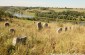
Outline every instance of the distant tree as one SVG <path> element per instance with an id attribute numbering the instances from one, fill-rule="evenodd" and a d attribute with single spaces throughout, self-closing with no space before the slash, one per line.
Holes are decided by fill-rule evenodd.
<path id="1" fill-rule="evenodd" d="M 7 17 L 13 18 L 11 17 L 13 17 L 12 14 L 11 14 L 7 12 L 5 12 L 5 10 L 0 9 L 0 21 L 5 20 L 7 20 L 6 16 Z"/>

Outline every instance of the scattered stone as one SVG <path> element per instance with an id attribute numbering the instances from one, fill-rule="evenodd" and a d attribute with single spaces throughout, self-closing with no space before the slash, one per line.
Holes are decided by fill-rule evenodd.
<path id="1" fill-rule="evenodd" d="M 63 32 L 62 31 L 62 28 L 58 28 L 57 31 L 59 33 Z"/>
<path id="2" fill-rule="evenodd" d="M 47 28 L 48 27 L 48 23 L 44 23 L 44 27 Z"/>
<path id="3" fill-rule="evenodd" d="M 12 28 L 8 30 L 12 33 L 15 33 L 15 29 Z"/>
<path id="4" fill-rule="evenodd" d="M 41 30 L 43 28 L 41 22 L 38 22 L 37 25 L 38 30 Z"/>
<path id="5" fill-rule="evenodd" d="M 5 24 L 5 28 L 6 27 L 10 26 L 9 22 L 6 22 Z"/>
<path id="6" fill-rule="evenodd" d="M 26 36 L 23 36 L 19 37 L 14 37 L 13 40 L 12 45 L 14 46 L 19 43 L 25 45 L 26 43 L 27 37 Z"/>

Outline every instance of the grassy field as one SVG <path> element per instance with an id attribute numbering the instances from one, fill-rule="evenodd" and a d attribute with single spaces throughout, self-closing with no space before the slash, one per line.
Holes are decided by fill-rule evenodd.
<path id="1" fill-rule="evenodd" d="M 50 9 L 53 10 L 57 12 L 68 11 L 68 10 L 73 11 L 84 12 L 85 10 L 85 9 L 81 9 L 77 8 L 76 10 L 76 8 L 70 9 L 64 9 L 66 8 L 61 9 L 57 8 L 58 9 L 52 8 Z"/>
<path id="2" fill-rule="evenodd" d="M 68 8 L 70 9 L 61 8 L 63 9 L 59 8 L 50 8 L 47 10 L 35 9 L 30 9 L 32 10 L 27 9 L 26 11 L 34 11 L 35 10 L 41 12 L 49 12 L 51 10 L 55 10 L 53 11 L 58 12 L 69 11 L 67 10 L 72 11 L 76 11 L 81 12 L 85 12 L 85 9 L 75 8 L 72 9 Z"/>
<path id="3" fill-rule="evenodd" d="M 55 54 L 53 53 L 57 54 L 64 53 L 62 54 L 68 53 L 66 54 L 71 53 L 69 54 L 78 53 L 85 54 L 85 33 L 84 35 L 85 31 L 85 26 L 73 25 L 75 24 L 67 23 L 48 23 L 50 28 L 44 28 L 40 31 L 37 30 L 36 24 L 34 24 L 34 21 L 24 20 L 17 19 L 13 19 L 12 24 L 11 22 L 9 27 L 5 27 L 4 24 L 6 22 L 2 21 L 4 22 L 0 22 L 0 55 L 46 55 Z M 20 45 L 12 46 L 12 43 L 13 37 L 21 36 L 22 35 L 28 36 L 27 37 L 26 45 L 18 44 Z M 60 32 L 62 33 L 57 33 L 57 28 L 62 27 L 70 27 L 71 25 L 72 29 L 65 32 L 65 31 Z M 11 34 L 9 31 L 10 28 L 14 28 L 16 30 L 15 34 Z M 43 21 L 42 23 L 44 23 Z"/>

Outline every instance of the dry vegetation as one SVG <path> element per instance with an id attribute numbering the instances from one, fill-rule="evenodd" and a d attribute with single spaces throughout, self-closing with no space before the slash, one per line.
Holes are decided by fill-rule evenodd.
<path id="1" fill-rule="evenodd" d="M 37 30 L 36 23 L 35 25 L 33 21 L 22 20 L 14 19 L 12 23 L 9 24 L 12 26 L 6 27 L 4 26 L 4 22 L 0 22 L 0 55 L 50 55 L 52 53 L 57 53 L 55 54 L 62 53 L 72 53 L 70 54 L 75 53 L 80 53 L 85 54 L 85 33 L 84 35 L 85 31 L 85 27 L 83 26 L 75 25 L 68 23 L 62 24 L 64 23 L 49 23 L 49 27 L 51 28 L 44 28 L 40 31 Z M 13 37 L 21 36 L 19 35 L 25 35 L 27 36 L 27 40 L 26 45 L 23 45 L 19 44 L 15 46 L 12 46 L 12 43 Z M 70 25 L 72 28 L 72 29 L 65 32 L 66 31 L 63 31 L 60 33 L 59 34 L 56 32 L 58 27 L 64 27 L 67 26 L 69 27 Z M 10 28 L 14 28 L 16 31 L 16 33 L 15 34 L 11 34 L 9 31 Z"/>

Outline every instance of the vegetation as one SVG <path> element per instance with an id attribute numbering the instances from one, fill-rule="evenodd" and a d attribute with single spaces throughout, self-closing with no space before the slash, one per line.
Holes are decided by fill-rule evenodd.
<path id="1" fill-rule="evenodd" d="M 4 7 L 4 8 L 3 7 L 0 7 L 1 10 L 0 10 L 0 55 L 51 55 L 51 54 L 73 54 L 76 53 L 76 54 L 80 54 L 81 55 L 81 54 L 85 54 L 85 34 L 84 33 L 85 33 L 85 26 L 81 26 L 82 25 L 74 24 L 74 23 L 69 23 L 68 21 L 67 23 L 61 21 L 65 21 L 68 20 L 69 21 L 70 20 L 70 21 L 74 21 L 75 22 L 75 21 L 84 21 L 85 20 L 85 13 L 84 12 L 72 11 L 71 10 L 68 10 L 68 8 L 64 8 L 67 9 L 67 10 L 61 12 L 57 12 L 55 10 L 53 10 L 53 8 L 43 8 L 43 7 L 40 7 L 40 8 L 39 7 L 34 7 L 34 8 L 33 7 L 27 8 L 27 7 L 24 8 L 24 7 Z M 12 41 L 14 37 L 23 36 L 24 35 L 24 36 L 27 36 L 26 45 L 18 44 L 15 46 L 12 45 Z M 26 12 L 27 11 L 27 13 L 25 13 L 25 14 L 30 14 L 30 13 L 33 14 L 35 16 L 33 19 L 29 19 L 28 17 L 26 20 L 25 18 L 19 18 L 19 17 L 15 17 L 13 16 L 13 13 L 19 12 L 19 13 L 22 12 L 24 14 L 24 12 Z M 39 30 L 37 30 L 36 22 L 38 22 L 38 21 L 46 21 L 49 22 L 48 25 L 49 27 L 48 28 L 43 28 L 42 30 L 39 31 Z M 57 29 L 61 27 L 64 28 L 64 27 L 71 27 L 71 29 L 68 29 L 68 31 L 65 32 L 64 30 L 61 33 L 57 33 Z M 12 28 L 15 29 L 15 34 L 14 33 L 11 33 L 9 31 L 10 28 Z M 8 21 L 10 25 L 9 27 L 6 27 L 4 25 L 6 21 Z M 54 22 L 54 21 L 60 21 L 60 22 Z M 42 22 L 42 24 L 46 22 Z M 52 22 L 49 22 L 49 21 L 52 21 Z M 58 8 L 56 8 L 57 10 Z M 10 12 L 12 12 L 11 14 Z M 35 21 L 36 19 L 37 21 Z M 35 24 L 34 21 L 35 21 Z M 5 9 L 4 8 L 5 8 Z M 62 8 L 61 8 L 62 9 Z M 71 8 L 72 9 L 72 8 Z M 13 9 L 13 10 L 12 9 Z M 11 22 L 10 22 L 11 21 Z"/>
<path id="2" fill-rule="evenodd" d="M 61 12 L 56 12 L 52 10 L 49 12 L 38 12 L 37 11 L 36 16 L 41 18 L 44 17 L 44 18 L 49 20 L 51 17 L 52 20 L 61 19 L 66 20 L 70 20 L 83 21 L 85 20 L 85 13 L 84 12 L 72 11 L 68 11 L 70 10 Z"/>
<path id="3" fill-rule="evenodd" d="M 32 20 L 41 20 L 41 21 L 47 21 L 48 23 L 49 21 L 58 21 L 58 20 L 65 20 L 65 21 L 85 21 L 85 12 L 84 11 L 85 11 L 85 9 L 79 9 L 79 8 L 67 8 L 65 7 L 65 8 L 49 8 L 49 7 L 0 7 L 1 10 L 2 12 L 2 10 L 5 11 L 6 16 L 9 16 L 12 17 L 14 13 L 14 14 L 17 13 L 17 14 L 24 14 L 24 15 L 28 15 L 28 16 L 34 16 L 34 18 Z M 62 10 L 62 11 L 59 11 L 59 10 Z M 29 20 L 29 17 L 27 19 Z M 24 18 L 23 16 L 22 18 Z M 3 14 L 0 14 L 3 15 Z M 20 18 L 20 17 L 17 17 Z M 81 11 L 82 11 L 82 12 Z M 3 13 L 4 13 L 4 12 Z M 6 13 L 7 13 L 7 14 Z M 30 20 L 31 20 L 31 19 Z"/>
<path id="4" fill-rule="evenodd" d="M 12 14 L 5 12 L 5 10 L 0 9 L 0 21 L 5 20 L 6 20 L 8 19 L 4 17 L 8 17 L 12 18 L 13 17 Z"/>
<path id="5" fill-rule="evenodd" d="M 75 53 L 80 53 L 85 54 L 85 50 L 84 52 L 85 46 L 84 48 L 85 44 L 85 39 L 84 35 L 85 37 L 84 31 L 85 33 L 85 27 L 83 26 L 74 25 L 69 23 L 64 23 L 66 24 L 60 23 L 49 23 L 50 28 L 45 28 L 40 31 L 37 30 L 36 24 L 33 23 L 33 21 L 23 20 L 17 19 L 13 19 L 13 22 L 9 24 L 12 25 L 8 27 L 4 27 L 4 22 L 0 22 L 0 54 L 3 55 L 47 55 L 53 53 L 54 55 L 54 53 L 58 54 L 63 53 L 63 54 L 68 53 L 72 54 Z M 20 44 L 15 46 L 16 47 L 12 46 L 12 43 L 13 37 L 21 36 L 22 35 L 26 35 L 27 37 L 27 44 L 25 45 Z M 63 31 L 62 33 L 58 34 L 57 33 L 57 28 L 60 27 L 64 27 L 66 26 L 74 26 L 74 29 L 69 30 L 66 32 Z M 10 28 L 14 28 L 16 31 L 16 33 L 15 34 L 11 34 L 9 31 Z M 23 28 L 24 30 L 24 31 L 22 30 Z"/>

